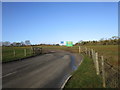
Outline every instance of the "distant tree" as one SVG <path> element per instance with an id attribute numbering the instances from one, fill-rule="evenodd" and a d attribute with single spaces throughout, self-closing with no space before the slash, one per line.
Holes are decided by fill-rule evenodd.
<path id="1" fill-rule="evenodd" d="M 31 45 L 31 44 L 30 40 L 26 40 L 25 43 L 25 45 Z"/>
<path id="2" fill-rule="evenodd" d="M 16 42 L 14 42 L 10 45 L 12 46 L 16 46 Z"/>
<path id="3" fill-rule="evenodd" d="M 25 44 L 22 40 L 21 42 L 21 46 L 24 46 Z"/>
<path id="4" fill-rule="evenodd" d="M 56 44 L 56 46 L 61 46 L 58 44 Z"/>
<path id="5" fill-rule="evenodd" d="M 79 44 L 80 43 L 80 45 L 116 45 L 120 44 L 120 37 L 116 36 L 113 36 L 113 37 L 106 39 L 108 38 L 102 38 L 98 41 L 93 41 L 95 40 L 91 41 L 82 41 L 81 39 L 81 43 L 80 41 L 75 44 L 76 45 L 78 46 Z"/>
<path id="6" fill-rule="evenodd" d="M 17 42 L 16 45 L 17 46 L 21 46 L 21 43 Z"/>
<path id="7" fill-rule="evenodd" d="M 117 36 L 113 36 L 112 39 L 114 40 L 120 38 Z"/>
<path id="8" fill-rule="evenodd" d="M 11 43 L 8 41 L 4 41 L 6 42 L 2 42 L 2 46 L 10 46 Z"/>

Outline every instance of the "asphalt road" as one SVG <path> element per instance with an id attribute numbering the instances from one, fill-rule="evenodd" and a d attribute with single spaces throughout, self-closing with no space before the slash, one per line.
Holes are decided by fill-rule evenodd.
<path id="1" fill-rule="evenodd" d="M 2 66 L 3 73 L 2 74 L 2 87 L 5 88 L 60 88 L 63 84 L 64 82 L 71 73 L 72 72 L 77 69 L 78 66 L 82 59 L 83 58 L 79 55 L 78 55 L 63 51 L 57 51 L 53 52 L 46 54 L 30 58 L 19 61 L 12 62 L 4 64 Z"/>

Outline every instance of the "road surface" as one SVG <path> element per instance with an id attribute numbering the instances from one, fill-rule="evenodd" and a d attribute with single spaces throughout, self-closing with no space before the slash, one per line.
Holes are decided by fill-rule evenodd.
<path id="1" fill-rule="evenodd" d="M 51 53 L 46 54 L 30 58 L 19 61 L 12 62 L 4 64 L 3 63 L 2 70 L 3 70 L 2 79 L 3 88 L 60 88 L 63 84 L 64 82 L 71 73 L 72 72 L 77 68 L 82 59 L 83 58 L 79 55 L 78 55 L 63 51 L 51 51 Z"/>

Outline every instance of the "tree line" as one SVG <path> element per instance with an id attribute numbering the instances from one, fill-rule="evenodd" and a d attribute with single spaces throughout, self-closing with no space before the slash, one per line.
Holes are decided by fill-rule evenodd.
<path id="1" fill-rule="evenodd" d="M 82 41 L 82 40 L 76 43 L 75 46 L 82 45 L 120 45 L 120 37 L 116 36 L 114 36 L 112 37 L 107 39 L 103 38 L 99 39 L 101 40 L 95 41 L 96 40 L 90 41 Z"/>
<path id="2" fill-rule="evenodd" d="M 78 42 L 74 44 L 74 46 L 85 45 L 119 45 L 120 43 L 120 37 L 116 36 L 114 36 L 112 37 L 107 39 L 103 38 L 101 38 L 101 39 L 97 41 L 98 40 L 89 41 L 85 41 L 81 40 Z M 30 46 L 28 45 L 35 46 L 60 46 L 60 44 L 33 44 L 35 45 L 31 44 L 30 40 L 25 40 L 27 41 L 22 42 L 24 41 L 18 42 L 14 42 L 12 43 L 8 41 L 2 42 L 1 41 L 2 46 Z"/>
<path id="3" fill-rule="evenodd" d="M 12 43 L 8 41 L 2 42 L 2 46 L 26 46 L 31 45 L 31 44 L 30 40 L 25 40 L 27 41 L 22 42 L 24 41 L 18 42 L 12 42 Z"/>

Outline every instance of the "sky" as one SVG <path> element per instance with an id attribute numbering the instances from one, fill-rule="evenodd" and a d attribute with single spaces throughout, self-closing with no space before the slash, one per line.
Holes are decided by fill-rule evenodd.
<path id="1" fill-rule="evenodd" d="M 102 38 L 110 38 L 113 36 L 118 36 L 118 3 L 116 2 L 3 2 L 2 5 L 2 40 L 5 41 L 15 42 L 19 42 L 27 40 L 30 40 L 32 44 L 42 44 L 40 43 L 53 44 L 59 43 L 62 41 L 73 41 L 73 43 L 75 43 L 81 40 L 85 41 L 90 40 L 99 40 Z"/>

